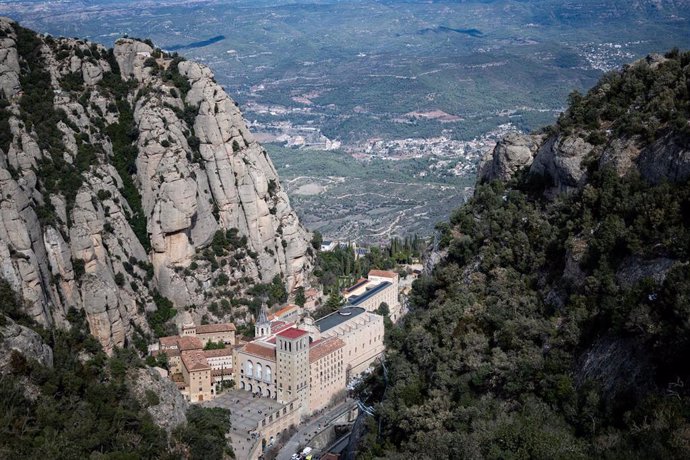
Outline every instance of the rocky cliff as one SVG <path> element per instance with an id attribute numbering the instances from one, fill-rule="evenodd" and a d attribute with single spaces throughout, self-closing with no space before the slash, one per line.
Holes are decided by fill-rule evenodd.
<path id="1" fill-rule="evenodd" d="M 571 95 L 571 107 L 560 118 L 557 124 L 540 134 L 511 134 L 499 142 L 493 151 L 483 160 L 478 176 L 478 183 L 494 180 L 509 181 L 519 169 L 527 169 L 533 181 L 538 179 L 545 188 L 546 195 L 552 197 L 581 190 L 588 180 L 588 168 L 594 166 L 612 168 L 620 178 L 636 170 L 645 180 L 656 184 L 666 181 L 676 183 L 685 182 L 690 176 L 690 128 L 687 121 L 687 79 L 690 74 L 688 65 L 675 51 L 666 56 L 654 54 L 626 66 L 623 71 L 605 76 L 597 86 L 584 96 L 576 92 Z"/>
<path id="2" fill-rule="evenodd" d="M 268 155 L 247 129 L 237 105 L 215 81 L 210 68 L 166 54 L 141 41 L 121 38 L 112 50 L 80 40 L 39 36 L 7 19 L 0 19 L 0 266 L 0 273 L 23 298 L 27 314 L 42 325 L 63 324 L 69 307 L 85 310 L 90 329 L 107 351 L 124 344 L 135 330 L 149 331 L 145 316 L 155 311 L 154 293 L 171 300 L 175 308 L 186 308 L 198 322 L 203 315 L 215 319 L 206 306 L 215 299 L 240 299 L 248 287 L 277 280 L 289 290 L 304 283 L 311 261 L 307 254 L 308 236 L 289 203 Z M 244 315 L 239 302 L 232 301 L 235 310 L 215 311 L 216 317 L 223 314 Z"/>

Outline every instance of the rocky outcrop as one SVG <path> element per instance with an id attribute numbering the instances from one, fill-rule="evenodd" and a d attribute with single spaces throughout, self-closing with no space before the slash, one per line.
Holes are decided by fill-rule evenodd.
<path id="1" fill-rule="evenodd" d="M 28 328 L 20 325 L 3 315 L 0 319 L 0 324 L 5 324 L 0 327 L 0 374 L 5 374 L 11 371 L 11 366 L 12 352 L 15 351 L 19 353 L 27 360 L 34 360 L 43 366 L 48 367 L 53 367 L 53 353 L 51 348 L 44 343 L 40 335 Z"/>
<path id="2" fill-rule="evenodd" d="M 495 180 L 506 182 L 510 180 L 519 169 L 529 167 L 532 163 L 539 147 L 544 139 L 544 135 L 528 135 L 517 133 L 510 133 L 498 142 L 494 150 L 483 159 L 478 171 L 478 181 L 481 183 L 489 182 Z"/>
<path id="3" fill-rule="evenodd" d="M 622 262 L 619 270 L 616 274 L 616 279 L 621 286 L 625 288 L 631 288 L 644 279 L 649 279 L 658 285 L 662 285 L 669 271 L 679 262 L 675 260 L 667 258 L 658 258 L 650 260 L 646 260 L 636 257 L 630 257 Z"/>
<path id="4" fill-rule="evenodd" d="M 645 348 L 634 339 L 624 339 L 616 337 L 601 337 L 592 344 L 581 356 L 574 372 L 574 380 L 577 388 L 589 382 L 596 382 L 600 388 L 602 399 L 611 401 L 617 394 L 634 394 L 638 396 L 647 395 L 654 383 L 651 377 L 654 373 L 654 364 Z"/>
<path id="5" fill-rule="evenodd" d="M 594 147 L 578 135 L 554 135 L 545 141 L 539 150 L 530 168 L 530 175 L 542 177 L 548 183 L 552 185 L 551 193 L 567 193 L 575 190 L 582 185 L 586 179 L 586 171 L 582 161 L 593 151 Z"/>
<path id="6" fill-rule="evenodd" d="M 127 380 L 132 392 L 140 404 L 150 413 L 155 424 L 164 429 L 169 433 L 177 427 L 187 422 L 186 413 L 189 406 L 184 397 L 177 388 L 174 382 L 162 376 L 156 368 L 136 369 L 130 372 Z"/>
<path id="7" fill-rule="evenodd" d="M 20 90 L 19 76 L 20 70 L 18 55 L 14 38 L 0 38 L 0 90 L 5 98 L 10 98 L 15 96 Z"/>
<path id="8" fill-rule="evenodd" d="M 668 135 L 659 139 L 647 147 L 640 153 L 638 161 L 638 167 L 642 176 L 649 181 L 656 184 L 665 181 L 680 183 L 687 181 L 690 176 L 690 143 L 685 139 Z"/>
<path id="9" fill-rule="evenodd" d="M 127 343 L 134 330 L 149 331 L 145 312 L 155 309 L 154 291 L 170 299 L 177 308 L 190 307 L 196 321 L 209 314 L 207 306 L 216 297 L 241 296 L 249 286 L 279 277 L 290 290 L 303 283 L 311 262 L 307 254 L 309 235 L 298 221 L 265 150 L 252 138 L 235 103 L 216 82 L 209 68 L 168 56 L 140 41 L 120 39 L 112 50 L 77 39 L 36 37 L 42 53 L 22 55 L 16 43 L 18 26 L 10 19 L 0 19 L 0 88 L 10 105 L 0 108 L 6 124 L 0 123 L 9 144 L 0 146 L 0 275 L 23 297 L 26 313 L 44 326 L 65 325 L 68 308 L 84 309 L 91 331 L 108 352 Z M 39 69 L 50 76 L 54 125 L 37 132 L 20 105 L 22 96 L 37 95 L 41 88 L 20 86 L 20 76 L 30 69 Z"/>

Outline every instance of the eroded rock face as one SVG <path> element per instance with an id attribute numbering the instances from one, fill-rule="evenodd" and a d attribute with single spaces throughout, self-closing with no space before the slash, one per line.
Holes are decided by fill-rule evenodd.
<path id="1" fill-rule="evenodd" d="M 248 131 L 237 106 L 214 80 L 211 69 L 191 62 L 173 60 L 139 41 L 120 39 L 111 53 L 102 46 L 75 39 L 40 39 L 41 57 L 29 64 L 16 47 L 16 24 L 0 17 L 0 90 L 10 103 L 2 109 L 8 120 L 9 145 L 0 145 L 0 275 L 23 297 L 26 313 L 44 326 L 63 326 L 70 307 L 84 310 L 91 330 L 108 352 L 127 343 L 136 328 L 148 332 L 145 313 L 156 308 L 152 296 L 156 290 L 180 308 L 193 305 L 194 320 L 208 313 L 207 305 L 229 285 L 236 296 L 253 283 L 268 282 L 278 275 L 290 290 L 303 282 L 311 262 L 307 254 L 309 235 L 295 216 L 269 157 Z M 48 147 L 19 110 L 20 94 L 34 89 L 20 87 L 20 75 L 31 67 L 40 67 L 49 75 L 60 147 Z M 48 166 L 59 161 L 76 172 L 78 180 L 47 187 Z M 120 121 L 134 149 L 133 158 L 121 167 L 126 151 L 110 137 Z M 209 247 L 217 235 L 232 237 L 234 243 L 219 254 L 208 255 Z M 163 76 L 175 65 L 176 81 Z M 60 181 L 60 175 L 53 174 L 51 181 Z"/>
<path id="2" fill-rule="evenodd" d="M 37 333 L 30 329 L 16 323 L 3 315 L 2 320 L 6 325 L 0 327 L 0 375 L 11 371 L 11 366 L 10 362 L 12 352 L 15 351 L 21 354 L 27 360 L 35 360 L 40 364 L 46 367 L 53 367 L 53 353 L 51 348 L 43 342 L 42 338 Z"/>
<path id="3" fill-rule="evenodd" d="M 483 159 L 479 169 L 478 180 L 480 183 L 489 182 L 493 180 L 508 181 L 514 176 L 516 172 L 522 168 L 529 167 L 532 163 L 539 147 L 544 139 L 543 135 L 528 135 L 517 133 L 512 133 L 507 135 L 499 141 L 493 151 Z"/>
<path id="4" fill-rule="evenodd" d="M 690 176 L 690 147 L 680 139 L 675 137 L 666 136 L 656 141 L 642 151 L 639 156 L 638 163 L 638 167 L 642 176 L 649 181 L 656 184 L 665 181 L 679 183 L 687 181 Z"/>
<path id="5" fill-rule="evenodd" d="M 553 185 L 552 193 L 567 193 L 575 190 L 581 186 L 586 179 L 586 170 L 582 162 L 595 148 L 578 135 L 565 136 L 558 135 L 548 138 L 539 149 L 530 169 L 530 174 L 534 176 L 540 176 Z"/>
<path id="6" fill-rule="evenodd" d="M 151 415 L 155 424 L 164 429 L 169 433 L 175 428 L 187 422 L 186 413 L 189 406 L 181 392 L 177 388 L 174 382 L 167 378 L 161 376 L 156 368 L 147 368 L 143 369 L 136 369 L 130 372 L 128 380 L 131 390 L 139 402 Z"/>

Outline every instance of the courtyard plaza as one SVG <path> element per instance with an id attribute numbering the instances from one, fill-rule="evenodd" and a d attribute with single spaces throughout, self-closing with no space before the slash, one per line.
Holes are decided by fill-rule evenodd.
<path id="1" fill-rule="evenodd" d="M 229 390 L 219 395 L 212 400 L 201 403 L 202 407 L 219 407 L 230 410 L 231 428 L 230 435 L 235 453 L 238 458 L 246 458 L 256 441 L 257 437 L 254 433 L 266 415 L 280 411 L 286 406 L 272 399 L 256 396 L 246 391 L 238 390 Z"/>

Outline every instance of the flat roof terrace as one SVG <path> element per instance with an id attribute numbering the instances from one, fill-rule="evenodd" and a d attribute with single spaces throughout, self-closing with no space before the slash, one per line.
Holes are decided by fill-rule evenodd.
<path id="1" fill-rule="evenodd" d="M 365 312 L 364 308 L 352 306 L 344 307 L 339 310 L 324 317 L 316 321 L 315 322 L 320 332 L 324 332 L 337 326 Z"/>
<path id="2" fill-rule="evenodd" d="M 385 282 L 381 283 L 360 295 L 354 296 L 349 297 L 348 302 L 351 306 L 356 306 L 383 290 L 392 285 L 392 282 Z"/>
<path id="3" fill-rule="evenodd" d="M 270 415 L 281 411 L 285 406 L 272 399 L 254 396 L 249 392 L 241 390 L 229 390 L 214 399 L 200 403 L 204 407 L 219 407 L 230 410 L 231 429 L 230 434 L 237 458 L 246 458 L 256 442 L 256 438 L 252 437 L 250 433 L 257 430 L 261 430 L 261 421 Z"/>

